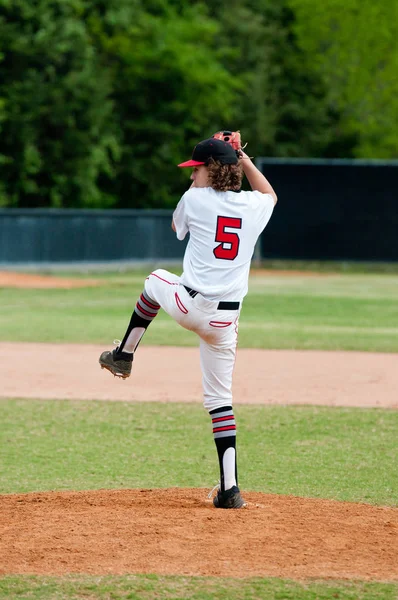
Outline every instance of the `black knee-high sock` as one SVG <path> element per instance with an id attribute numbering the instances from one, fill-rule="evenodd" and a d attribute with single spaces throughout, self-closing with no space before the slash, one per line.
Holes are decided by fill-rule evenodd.
<path id="1" fill-rule="evenodd" d="M 160 308 L 160 305 L 150 298 L 144 289 L 136 304 L 135 309 L 131 317 L 129 325 L 122 341 L 117 351 L 122 352 L 125 345 L 130 334 L 133 329 L 138 327 L 146 329 L 157 315 Z M 135 349 L 137 348 L 139 342 L 138 342 Z"/>
<path id="2" fill-rule="evenodd" d="M 221 492 L 225 491 L 225 483 L 223 459 L 225 453 L 228 448 L 233 448 L 235 452 L 235 475 L 236 485 L 238 485 L 236 451 L 236 426 L 232 406 L 226 406 L 210 411 L 210 414 L 212 418 L 213 434 L 218 454 L 220 471 Z"/>

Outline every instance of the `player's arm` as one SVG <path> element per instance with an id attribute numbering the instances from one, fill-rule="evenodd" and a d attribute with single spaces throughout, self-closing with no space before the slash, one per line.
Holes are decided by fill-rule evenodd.
<path id="1" fill-rule="evenodd" d="M 185 237 L 189 230 L 188 222 L 189 220 L 187 214 L 187 196 L 188 192 L 186 192 L 180 200 L 175 209 L 173 213 L 171 225 L 172 230 L 175 232 L 178 240 L 182 241 Z"/>
<path id="2" fill-rule="evenodd" d="M 171 223 L 171 227 L 174 232 L 176 232 L 176 227 L 174 222 L 174 218 L 173 218 Z M 192 181 L 192 184 L 191 184 L 189 189 L 193 188 L 194 186 L 195 188 L 194 181 Z"/>
<path id="3" fill-rule="evenodd" d="M 263 174 L 257 168 L 246 153 L 240 150 L 241 154 L 241 162 L 245 175 L 248 180 L 251 187 L 253 191 L 258 191 L 264 194 L 269 194 L 273 197 L 274 201 L 274 206 L 277 202 L 277 196 L 274 190 L 269 182 Z"/>

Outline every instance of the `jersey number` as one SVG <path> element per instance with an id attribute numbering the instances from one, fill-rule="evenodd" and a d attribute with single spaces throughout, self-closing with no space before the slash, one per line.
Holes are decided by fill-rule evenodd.
<path id="1" fill-rule="evenodd" d="M 213 249 L 214 256 L 218 259 L 229 260 L 233 260 L 237 257 L 239 249 L 240 239 L 238 233 L 226 231 L 226 228 L 233 229 L 242 229 L 242 218 L 234 218 L 222 216 L 217 216 L 217 226 L 215 240 L 217 242 L 221 242 Z"/>

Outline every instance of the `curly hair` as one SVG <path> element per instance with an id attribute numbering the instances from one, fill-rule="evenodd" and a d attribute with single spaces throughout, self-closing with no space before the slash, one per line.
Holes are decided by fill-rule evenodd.
<path id="1" fill-rule="evenodd" d="M 240 190 L 242 184 L 243 174 L 243 169 L 240 163 L 232 165 L 228 164 L 226 165 L 212 159 L 210 159 L 208 166 L 207 164 L 209 186 L 215 190 L 220 192 L 224 192 L 230 190 L 235 191 Z"/>

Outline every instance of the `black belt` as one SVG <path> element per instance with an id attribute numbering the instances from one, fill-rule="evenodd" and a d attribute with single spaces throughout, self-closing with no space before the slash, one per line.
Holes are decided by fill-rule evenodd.
<path id="1" fill-rule="evenodd" d="M 220 301 L 218 305 L 218 310 L 238 310 L 240 306 L 240 302 L 236 302 Z M 196 291 L 184 285 L 184 287 L 188 293 L 193 299 L 199 292 Z"/>

